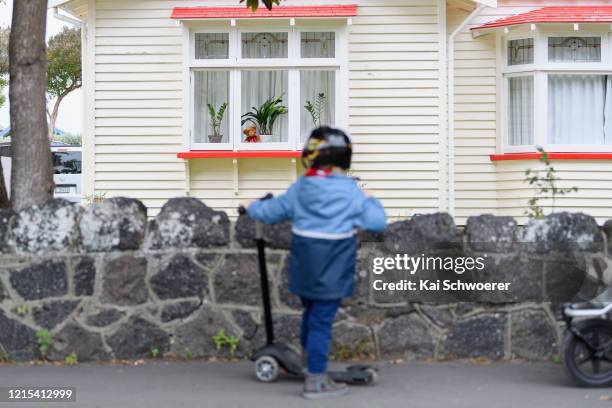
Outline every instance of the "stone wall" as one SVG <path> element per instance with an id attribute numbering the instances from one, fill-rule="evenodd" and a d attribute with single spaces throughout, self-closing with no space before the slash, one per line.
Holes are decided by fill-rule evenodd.
<path id="1" fill-rule="evenodd" d="M 114 198 L 83 208 L 58 200 L 17 212 L 0 209 L 0 357 L 24 360 L 37 358 L 37 332 L 45 327 L 54 335 L 48 358 L 61 360 L 74 351 L 80 360 L 134 359 L 159 354 L 189 358 L 229 356 L 229 347 L 216 348 L 212 337 L 221 330 L 240 339 L 235 356 L 244 357 L 264 342 L 256 253 L 253 247 L 254 223 L 243 216 L 233 225 L 225 213 L 214 211 L 195 198 L 170 199 L 155 219 L 148 221 L 145 207 L 139 201 L 127 198 Z M 548 359 L 557 354 L 562 324 L 559 319 L 559 306 L 554 303 L 512 302 L 423 304 L 406 301 L 371 291 L 364 247 L 358 267 L 356 296 L 344 305 L 335 324 L 333 356 L 341 358 L 362 357 L 415 359 L 489 357 L 495 359 Z M 420 216 L 391 224 L 385 234 L 359 234 L 361 242 L 379 241 L 393 251 L 416 245 L 419 250 L 439 250 L 440 243 L 453 243 L 459 251 L 486 251 L 494 255 L 499 275 L 509 278 L 535 261 L 553 277 L 558 255 L 550 255 L 551 245 L 559 247 L 562 254 L 566 242 L 578 243 L 581 249 L 605 266 L 611 241 L 604 235 L 612 233 L 612 224 L 605 225 L 603 233 L 591 217 L 581 214 L 559 213 L 519 228 L 513 219 L 486 215 L 470 218 L 464 230 L 457 229 L 451 217 L 443 213 Z M 299 336 L 300 301 L 287 290 L 287 268 L 290 227 L 285 224 L 265 228 L 269 246 L 268 259 L 277 336 L 282 340 L 296 344 Z M 529 239 L 536 244 L 525 250 L 517 243 Z"/>

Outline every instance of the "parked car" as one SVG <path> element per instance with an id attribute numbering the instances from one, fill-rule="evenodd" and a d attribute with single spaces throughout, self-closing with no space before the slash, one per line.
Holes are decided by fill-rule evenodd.
<path id="1" fill-rule="evenodd" d="M 57 198 L 62 198 L 75 203 L 80 203 L 82 195 L 82 147 L 70 145 L 59 142 L 52 142 L 51 147 L 54 176 L 55 189 L 54 196 Z M 0 143 L 0 152 L 7 189 L 10 191 L 11 153 L 9 143 Z"/>
<path id="2" fill-rule="evenodd" d="M 55 198 L 63 198 L 71 202 L 80 203 L 82 195 L 82 147 L 66 145 L 62 146 L 54 146 L 55 142 L 51 146 L 53 164 L 55 189 L 54 194 Z"/>

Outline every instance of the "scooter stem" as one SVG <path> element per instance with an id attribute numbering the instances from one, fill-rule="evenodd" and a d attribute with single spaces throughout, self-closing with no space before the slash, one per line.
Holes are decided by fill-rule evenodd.
<path id="1" fill-rule="evenodd" d="M 274 343 L 274 335 L 272 315 L 271 309 L 270 294 L 267 266 L 265 256 L 265 242 L 262 231 L 263 229 L 261 222 L 257 221 L 255 223 L 255 239 L 257 248 L 261 285 L 264 314 L 264 320 L 266 332 L 266 336 L 267 344 L 270 345 Z"/>
<path id="2" fill-rule="evenodd" d="M 255 221 L 255 239 L 258 240 L 263 240 L 263 224 L 259 221 Z"/>

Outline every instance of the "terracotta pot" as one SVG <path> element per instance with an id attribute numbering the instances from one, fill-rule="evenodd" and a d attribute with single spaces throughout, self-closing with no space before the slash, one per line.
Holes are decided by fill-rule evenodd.
<path id="1" fill-rule="evenodd" d="M 223 135 L 208 135 L 209 144 L 210 143 L 221 143 L 222 139 L 223 139 Z"/>

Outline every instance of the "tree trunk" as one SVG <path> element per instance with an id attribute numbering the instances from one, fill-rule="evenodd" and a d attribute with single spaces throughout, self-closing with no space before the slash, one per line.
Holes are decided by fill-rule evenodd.
<path id="1" fill-rule="evenodd" d="M 3 169 L 1 161 L 0 162 L 0 209 L 6 208 L 10 208 L 11 206 L 10 201 L 8 196 L 4 179 L 4 176 Z"/>
<path id="2" fill-rule="evenodd" d="M 46 116 L 46 53 L 45 34 L 47 7 L 47 0 L 20 0 L 13 3 L 12 29 L 9 43 L 10 83 L 9 93 L 12 136 L 12 158 L 11 199 L 14 208 L 19 209 L 31 205 L 42 203 L 52 197 L 53 187 L 53 174 Z"/>
<path id="3" fill-rule="evenodd" d="M 56 98 L 52 111 L 49 115 L 48 130 L 48 137 L 50 141 L 53 139 L 53 133 L 57 119 L 59 111 L 59 107 L 64 97 L 64 95 L 60 95 L 60 96 Z"/>

